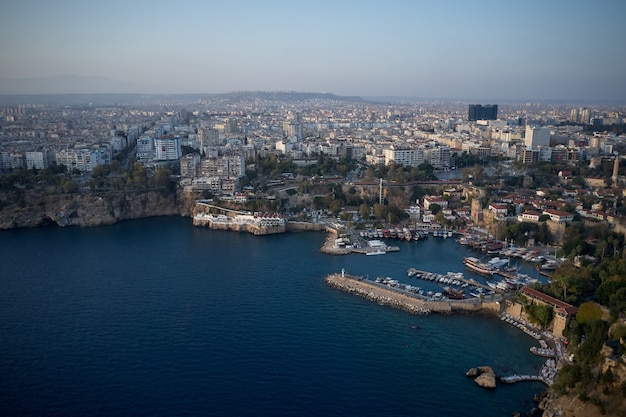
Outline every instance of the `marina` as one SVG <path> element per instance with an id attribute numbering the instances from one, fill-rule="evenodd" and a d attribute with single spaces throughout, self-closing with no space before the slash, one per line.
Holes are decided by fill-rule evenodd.
<path id="1" fill-rule="evenodd" d="M 361 276 L 349 275 L 343 269 L 341 273 L 328 275 L 325 280 L 327 284 L 338 289 L 361 296 L 381 304 L 387 305 L 414 313 L 421 314 L 427 314 L 433 312 L 442 313 L 490 311 L 494 313 L 499 313 L 500 305 L 497 298 L 486 300 L 475 298 L 459 299 L 451 298 L 443 292 L 426 292 L 408 284 L 401 284 L 395 279 L 378 277 L 374 280 L 370 280 Z"/>
<path id="2" fill-rule="evenodd" d="M 541 366 L 538 374 L 518 373 L 497 378 L 501 383 L 512 384 L 519 382 L 540 382 L 548 386 L 552 385 L 556 374 L 556 363 L 563 351 L 562 341 L 547 332 L 542 332 L 530 323 L 519 317 L 512 316 L 503 311 L 500 303 L 509 292 L 539 282 L 538 277 L 534 278 L 522 272 L 522 264 L 512 265 L 511 258 L 515 257 L 530 264 L 544 263 L 534 270 L 546 273 L 556 267 L 559 263 L 554 258 L 544 257 L 534 250 L 507 247 L 504 243 L 500 246 L 493 240 L 489 245 L 480 247 L 467 245 L 472 251 L 483 250 L 488 256 L 480 259 L 472 254 L 463 257 L 463 266 L 477 277 L 465 277 L 463 272 L 432 272 L 412 267 L 407 270 L 406 277 L 436 284 L 440 289 L 401 282 L 394 278 L 380 276 L 371 282 L 368 278 L 356 276 L 347 276 L 343 270 L 341 275 L 328 276 L 326 281 L 329 285 L 364 297 L 381 304 L 415 312 L 415 308 L 412 304 L 405 305 L 407 299 L 397 297 L 401 295 L 420 302 L 423 309 L 419 309 L 419 314 L 426 314 L 431 312 L 480 311 L 485 304 L 491 303 L 487 309 L 500 315 L 502 320 L 517 328 L 537 341 L 540 346 L 531 346 L 528 351 L 533 355 L 546 358 L 546 362 Z M 382 240 L 374 238 L 372 247 L 380 247 L 385 244 Z M 460 246 L 464 246 L 460 241 L 466 236 L 462 236 L 456 241 Z M 550 347 L 546 341 L 550 341 L 555 348 Z M 338 276 L 345 281 L 338 282 Z M 429 235 L 423 234 L 422 239 Z"/>
<path id="3" fill-rule="evenodd" d="M 414 268 L 410 268 L 407 272 L 407 276 L 446 285 L 450 285 L 457 289 L 470 291 L 469 294 L 478 297 L 491 295 L 497 292 L 502 292 L 500 289 L 495 291 L 487 285 L 483 284 L 472 278 L 465 278 L 462 273 L 449 272 L 445 274 L 439 274 L 432 272 L 418 270 Z"/>

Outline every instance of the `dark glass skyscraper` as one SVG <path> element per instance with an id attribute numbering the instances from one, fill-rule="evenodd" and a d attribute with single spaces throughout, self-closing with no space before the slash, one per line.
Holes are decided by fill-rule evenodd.
<path id="1" fill-rule="evenodd" d="M 469 121 L 484 120 L 497 120 L 497 115 L 498 105 L 487 105 L 469 104 L 468 119 Z"/>

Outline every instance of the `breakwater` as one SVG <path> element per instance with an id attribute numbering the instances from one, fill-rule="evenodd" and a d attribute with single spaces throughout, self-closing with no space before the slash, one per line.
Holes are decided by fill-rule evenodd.
<path id="1" fill-rule="evenodd" d="M 476 299 L 468 300 L 452 300 L 430 301 L 410 294 L 400 290 L 389 288 L 372 281 L 356 276 L 343 273 L 329 274 L 325 279 L 326 283 L 332 287 L 336 288 L 349 293 L 354 294 L 383 305 L 387 305 L 407 311 L 414 314 L 427 314 L 432 312 L 437 313 L 449 314 L 455 312 L 474 312 L 487 311 L 495 313 L 499 313 L 500 309 L 500 303 L 494 302 L 487 302 Z"/>

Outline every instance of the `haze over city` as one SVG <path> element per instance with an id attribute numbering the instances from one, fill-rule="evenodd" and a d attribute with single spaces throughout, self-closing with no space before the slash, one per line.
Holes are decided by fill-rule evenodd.
<path id="1" fill-rule="evenodd" d="M 89 2 L 77 1 L 7 0 L 0 7 L 0 94 L 79 93 L 223 93 L 233 91 L 305 91 L 364 96 L 397 96 L 445 99 L 623 101 L 626 96 L 626 56 L 620 51 L 626 32 L 622 19 L 626 11 L 626 2 L 604 0 L 592 3 L 580 1 L 520 2 L 480 1 L 398 1 L 384 2 L 363 1 L 313 2 L 256 1 L 208 2 L 185 0 L 177 2 L 153 1 L 127 1 Z"/>

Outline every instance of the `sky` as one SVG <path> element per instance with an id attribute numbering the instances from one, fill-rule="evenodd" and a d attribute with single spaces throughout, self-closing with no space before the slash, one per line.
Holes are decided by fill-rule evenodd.
<path id="1" fill-rule="evenodd" d="M 222 93 L 236 91 L 281 91 L 326 92 L 342 95 L 375 96 L 402 96 L 445 99 L 558 100 L 626 100 L 626 22 L 626 0 L 581 1 L 577 0 L 472 0 L 303 1 L 241 0 L 124 0 L 3 0 L 0 5 L 0 79 L 4 80 L 0 92 L 9 83 L 32 78 L 65 76 L 104 77 L 130 93 Z M 93 78 L 84 78 L 80 88 L 96 90 L 108 88 Z M 60 83 L 58 89 L 71 88 Z M 87 93 L 109 91 L 81 91 Z"/>

